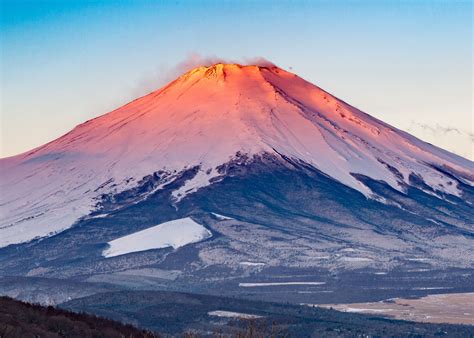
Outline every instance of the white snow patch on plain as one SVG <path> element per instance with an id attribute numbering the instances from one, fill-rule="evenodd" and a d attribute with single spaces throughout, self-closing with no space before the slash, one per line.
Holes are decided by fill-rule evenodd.
<path id="1" fill-rule="evenodd" d="M 297 293 L 303 294 L 307 294 L 322 293 L 332 293 L 335 291 L 329 290 L 318 290 L 316 291 L 298 291 Z"/>
<path id="2" fill-rule="evenodd" d="M 371 258 L 361 257 L 341 257 L 341 260 L 349 262 L 365 262 L 372 261 L 372 259 Z"/>
<path id="3" fill-rule="evenodd" d="M 240 265 L 249 266 L 263 266 L 266 264 L 262 262 L 252 262 L 244 261 L 239 263 Z"/>
<path id="4" fill-rule="evenodd" d="M 264 282 L 262 283 L 239 283 L 239 287 L 258 287 L 277 286 L 298 285 L 323 285 L 327 283 L 323 282 Z"/>
<path id="5" fill-rule="evenodd" d="M 264 317 L 262 316 L 251 314 L 241 313 L 228 311 L 218 310 L 209 312 L 208 313 L 209 316 L 213 316 L 231 318 L 251 319 L 256 319 Z"/>
<path id="6" fill-rule="evenodd" d="M 427 258 L 409 258 L 406 260 L 411 261 L 428 261 L 431 259 Z"/>
<path id="7" fill-rule="evenodd" d="M 347 307 L 347 308 L 342 309 L 340 310 L 344 312 L 357 313 L 381 313 L 391 311 L 393 310 L 387 309 L 372 309 Z"/>
<path id="8" fill-rule="evenodd" d="M 216 213 L 212 212 L 210 213 L 219 219 L 222 220 L 233 220 L 233 218 Z"/>
<path id="9" fill-rule="evenodd" d="M 130 253 L 143 251 L 161 248 L 172 247 L 176 249 L 188 244 L 197 242 L 212 237 L 212 233 L 204 227 L 190 218 L 186 218 L 178 219 L 160 224 L 116 239 L 107 243 L 110 247 L 101 254 L 106 258 L 113 257 Z"/>

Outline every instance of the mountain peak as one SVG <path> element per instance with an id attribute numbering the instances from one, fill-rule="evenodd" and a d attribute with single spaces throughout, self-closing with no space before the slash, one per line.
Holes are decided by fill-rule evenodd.
<path id="1" fill-rule="evenodd" d="M 278 72 L 283 70 L 273 65 L 259 65 L 255 64 L 245 65 L 234 63 L 217 63 L 207 66 L 199 66 L 192 69 L 184 74 L 180 78 L 186 79 L 195 76 L 199 77 L 214 78 L 221 78 L 225 79 L 229 75 L 244 77 L 249 76 L 255 75 L 259 73 L 263 70 L 269 70 Z"/>
<path id="2" fill-rule="evenodd" d="M 279 69 L 279 67 L 270 63 L 264 64 L 248 64 L 232 63 L 228 63 L 219 62 L 209 65 L 204 65 L 198 66 L 190 70 L 189 72 L 192 72 L 200 70 L 207 70 L 211 69 L 220 70 L 226 70 L 228 71 L 246 69 L 252 69 L 256 70 L 265 69 Z"/>

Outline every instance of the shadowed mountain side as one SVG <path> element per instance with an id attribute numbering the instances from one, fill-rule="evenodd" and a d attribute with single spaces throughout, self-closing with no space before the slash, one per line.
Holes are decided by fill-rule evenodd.
<path id="1" fill-rule="evenodd" d="M 403 274 L 418 269 L 432 271 L 430 284 L 444 288 L 449 287 L 461 292 L 470 284 L 469 279 L 459 277 L 464 269 L 472 269 L 472 232 L 469 228 L 470 205 L 458 198 L 455 204 L 435 197 L 415 187 L 410 187 L 408 194 L 402 194 L 383 183 L 359 176 L 381 196 L 398 203 L 388 204 L 369 199 L 362 194 L 335 181 L 307 164 L 272 155 L 267 155 L 250 160 L 229 162 L 212 185 L 203 188 L 177 203 L 171 193 L 197 174 L 195 169 L 182 172 L 179 179 L 150 194 L 159 181 L 154 175 L 142 183 L 142 190 L 103 197 L 102 208 L 98 213 L 80 221 L 72 228 L 48 239 L 0 249 L 0 271 L 2 275 L 17 275 L 68 279 L 115 284 L 125 287 L 211 292 L 215 283 L 225 285 L 223 294 L 245 294 L 251 291 L 240 288 L 238 283 L 285 277 L 285 281 L 295 280 L 295 276 L 304 272 L 306 280 L 324 280 L 329 292 L 345 287 L 345 282 L 332 278 L 332 272 L 347 270 L 365 270 L 369 275 L 375 271 L 402 273 L 398 278 L 404 279 Z M 137 252 L 110 258 L 102 257 L 108 241 L 142 230 L 169 220 L 190 216 L 211 231 L 212 238 L 176 249 L 167 248 Z M 381 290 L 390 296 L 416 294 L 425 295 L 426 279 L 391 282 L 379 275 L 380 283 L 372 281 L 371 300 L 383 298 Z M 324 293 L 298 294 L 293 290 L 285 299 L 311 298 L 314 302 L 322 301 Z M 451 271 L 451 279 L 438 280 L 444 270 Z M 278 299 L 282 294 L 265 293 L 266 299 Z M 368 296 L 361 293 L 356 301 L 366 300 Z M 392 287 L 398 283 L 399 288 L 389 292 L 388 286 Z"/>

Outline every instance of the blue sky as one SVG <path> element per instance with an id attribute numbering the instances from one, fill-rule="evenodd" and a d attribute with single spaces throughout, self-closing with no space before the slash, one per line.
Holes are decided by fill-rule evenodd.
<path id="1" fill-rule="evenodd" d="M 105 1 L 21 1 L 1 0 L 1 141 L 0 156 L 10 156 L 30 149 L 58 137 L 85 120 L 107 112 L 162 85 L 176 74 L 176 66 L 192 54 L 242 61 L 254 57 L 263 57 L 301 76 L 370 114 L 426 140 L 473 159 L 472 68 L 472 1 Z"/>

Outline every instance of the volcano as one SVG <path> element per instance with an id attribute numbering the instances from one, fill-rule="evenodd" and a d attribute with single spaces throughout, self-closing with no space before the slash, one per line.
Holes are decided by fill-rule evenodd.
<path id="1" fill-rule="evenodd" d="M 366 114 L 298 76 L 277 67 L 233 64 L 216 64 L 191 70 L 164 87 L 111 112 L 81 124 L 62 137 L 26 153 L 1 160 L 0 272 L 5 274 L 70 278 L 79 275 L 94 279 L 97 273 L 113 274 L 128 268 L 158 267 L 174 279 L 207 281 L 261 273 L 271 268 L 386 269 L 423 264 L 439 268 L 472 268 L 474 237 L 474 163 L 416 138 Z M 107 255 L 115 246 L 120 246 L 119 254 Z"/>

